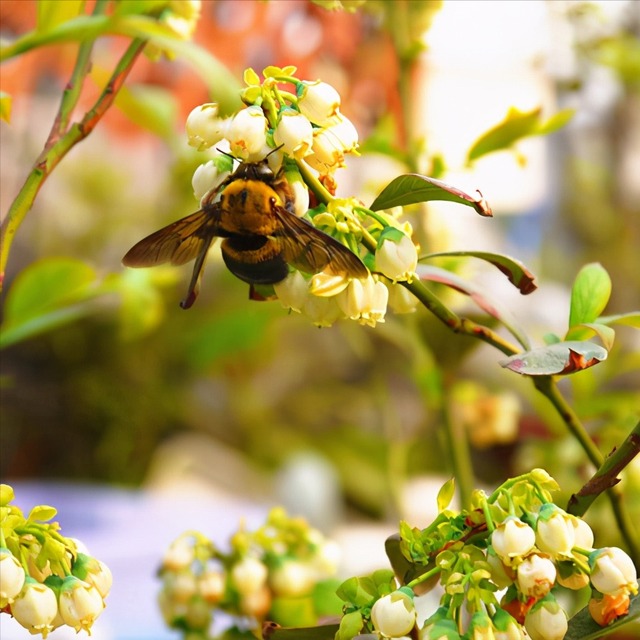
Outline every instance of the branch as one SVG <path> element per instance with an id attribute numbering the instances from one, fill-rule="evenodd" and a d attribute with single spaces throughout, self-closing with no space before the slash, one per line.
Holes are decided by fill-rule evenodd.
<path id="1" fill-rule="evenodd" d="M 36 195 L 52 171 L 74 146 L 89 135 L 110 107 L 132 68 L 134 63 L 146 44 L 146 40 L 134 39 L 120 60 L 108 83 L 92 109 L 84 117 L 80 123 L 76 123 L 62 136 L 56 135 L 56 130 L 61 133 L 60 127 L 68 120 L 70 113 L 69 105 L 75 105 L 77 87 L 70 89 L 69 93 L 65 96 L 48 141 L 47 146 L 53 141 L 50 147 L 46 146 L 10 208 L 0 228 L 0 293 L 2 289 L 7 261 L 11 246 L 16 233 L 28 211 L 32 208 Z M 73 77 L 79 77 L 83 67 L 79 68 L 82 63 L 80 53 Z"/>

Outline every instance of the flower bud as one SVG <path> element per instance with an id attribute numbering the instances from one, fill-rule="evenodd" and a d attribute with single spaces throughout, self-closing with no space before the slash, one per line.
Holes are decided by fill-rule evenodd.
<path id="1" fill-rule="evenodd" d="M 567 632 L 568 626 L 567 617 L 564 611 L 552 596 L 549 593 L 547 596 L 534 605 L 525 618 L 524 624 L 526 631 L 532 640 L 562 640 Z"/>
<path id="2" fill-rule="evenodd" d="M 562 570 L 559 570 L 557 576 L 557 583 L 568 589 L 575 590 L 579 590 L 585 587 L 589 584 L 589 576 L 585 573 L 583 573 L 576 569 L 567 575 L 563 575 Z"/>
<path id="3" fill-rule="evenodd" d="M 371 291 L 368 302 L 362 312 L 360 320 L 361 324 L 366 324 L 370 326 L 375 326 L 376 322 L 384 322 L 388 299 L 388 289 L 382 282 L 375 280 Z"/>
<path id="4" fill-rule="evenodd" d="M 410 280 L 417 266 L 417 250 L 412 240 L 408 236 L 393 228 L 394 233 L 388 233 L 383 235 L 376 251 L 375 258 L 376 270 L 381 272 L 387 277 L 395 283 L 397 280 Z"/>
<path id="5" fill-rule="evenodd" d="M 288 561 L 274 571 L 270 579 L 270 583 L 277 596 L 286 597 L 297 597 L 308 594 L 312 590 L 315 583 L 315 578 L 314 573 L 309 565 L 303 562 L 297 561 Z"/>
<path id="6" fill-rule="evenodd" d="M 229 141 L 232 154 L 236 157 L 246 159 L 251 155 L 259 152 L 266 144 L 267 121 L 261 108 L 257 106 L 250 106 L 236 113 L 233 117 L 229 125 L 226 136 Z"/>
<path id="7" fill-rule="evenodd" d="M 536 544 L 540 550 L 549 554 L 554 558 L 560 558 L 570 556 L 572 548 L 575 546 L 575 527 L 573 523 L 574 517 L 567 514 L 561 509 L 550 503 L 548 503 L 541 508 L 536 527 Z"/>
<path id="8" fill-rule="evenodd" d="M 226 132 L 229 121 L 218 117 L 218 103 L 206 103 L 193 109 L 187 118 L 186 125 L 189 146 L 195 147 L 200 151 L 209 148 L 226 137 Z"/>
<path id="9" fill-rule="evenodd" d="M 589 564 L 591 568 L 591 582 L 595 589 L 604 594 L 615 595 L 624 590 L 628 590 L 635 594 L 638 590 L 637 575 L 636 569 L 630 557 L 622 550 L 616 547 L 597 549 L 589 556 Z"/>
<path id="10" fill-rule="evenodd" d="M 311 147 L 313 143 L 313 130 L 309 119 L 293 109 L 285 109 L 281 111 L 275 130 L 274 129 L 273 138 L 277 146 L 282 146 L 285 153 L 292 157 L 301 158 L 311 153 Z"/>
<path id="11" fill-rule="evenodd" d="M 256 592 L 263 587 L 267 578 L 267 567 L 259 559 L 249 556 L 247 556 L 234 565 L 231 572 L 231 580 L 236 589 L 242 594 L 250 594 Z"/>
<path id="12" fill-rule="evenodd" d="M 350 280 L 346 289 L 336 296 L 337 303 L 345 315 L 351 319 L 358 320 L 369 307 L 370 299 L 373 293 L 374 283 L 372 276 L 364 280 L 355 279 Z"/>
<path id="13" fill-rule="evenodd" d="M 321 327 L 330 327 L 337 319 L 341 317 L 341 310 L 336 300 L 337 296 L 329 297 L 322 297 L 315 295 L 308 295 L 303 308 L 302 312 L 311 319 L 314 325 Z"/>
<path id="14" fill-rule="evenodd" d="M 186 569 L 178 572 L 168 571 L 163 572 L 163 577 L 165 588 L 172 599 L 178 603 L 182 603 L 186 604 L 197 591 L 197 586 L 195 578 L 190 570 Z"/>
<path id="15" fill-rule="evenodd" d="M 520 592 L 528 597 L 533 597 L 538 599 L 547 594 L 554 585 L 556 578 L 556 568 L 554 564 L 550 559 L 536 554 L 532 554 L 523 560 L 523 561 L 517 568 L 517 584 Z"/>
<path id="16" fill-rule="evenodd" d="M 402 285 L 389 283 L 385 283 L 389 291 L 388 301 L 388 305 L 395 314 L 403 314 L 415 312 L 419 301 L 411 292 Z"/>
<path id="17" fill-rule="evenodd" d="M 84 553 L 79 553 L 73 566 L 72 574 L 76 577 L 95 587 L 98 591 L 103 599 L 106 598 L 110 591 L 113 582 L 112 573 L 105 563 Z"/>
<path id="18" fill-rule="evenodd" d="M 193 545 L 185 538 L 181 537 L 174 541 L 167 550 L 164 555 L 162 564 L 164 568 L 174 571 L 189 567 L 194 560 L 195 554 Z"/>
<path id="19" fill-rule="evenodd" d="M 246 615 L 252 616 L 259 620 L 264 619 L 269 611 L 272 599 L 270 590 L 265 584 L 254 591 L 243 594 L 240 601 L 240 610 Z"/>
<path id="20" fill-rule="evenodd" d="M 500 558 L 496 555 L 494 550 L 490 547 L 487 553 L 487 561 L 491 570 L 491 581 L 500 589 L 504 589 L 508 587 L 513 583 L 516 574 L 512 568 L 505 565 Z"/>
<path id="21" fill-rule="evenodd" d="M 491 620 L 487 614 L 483 612 L 477 612 L 472 617 L 467 634 L 465 635 L 471 640 L 495 640 L 494 629 Z"/>
<path id="22" fill-rule="evenodd" d="M 227 156 L 220 154 L 218 156 L 199 166 L 194 173 L 192 180 L 192 185 L 195 198 L 203 205 L 206 198 L 221 185 L 230 174 L 233 164 L 233 160 Z"/>
<path id="23" fill-rule="evenodd" d="M 0 608 L 5 608 L 7 604 L 11 604 L 22 589 L 25 581 L 25 572 L 21 564 L 7 548 L 0 548 Z"/>
<path id="24" fill-rule="evenodd" d="M 615 595 L 603 595 L 602 599 L 591 598 L 588 606 L 591 616 L 595 622 L 601 626 L 607 626 L 613 622 L 618 618 L 628 613 L 630 604 L 630 596 L 628 591 L 624 590 Z"/>
<path id="25" fill-rule="evenodd" d="M 574 546 L 583 549 L 591 551 L 593 550 L 594 538 L 593 532 L 588 523 L 581 519 L 576 517 L 571 520 L 574 527 Z"/>
<path id="26" fill-rule="evenodd" d="M 502 609 L 497 606 L 496 612 L 493 618 L 495 640 L 525 640 L 525 634 L 522 627 L 512 616 Z"/>
<path id="27" fill-rule="evenodd" d="M 535 533 L 533 529 L 516 517 L 510 516 L 503 521 L 493 532 L 491 536 L 491 543 L 496 553 L 506 565 L 513 565 L 513 561 L 529 553 L 535 544 Z"/>
<path id="28" fill-rule="evenodd" d="M 274 290 L 282 306 L 286 309 L 291 309 L 297 312 L 301 312 L 309 296 L 309 287 L 307 282 L 299 271 L 294 270 L 282 281 L 274 284 Z"/>
<path id="29" fill-rule="evenodd" d="M 103 598 L 95 587 L 73 576 L 70 576 L 64 579 L 59 596 L 59 610 L 62 618 L 67 625 L 73 628 L 78 632 L 83 629 L 88 632 L 98 616 L 102 613 L 104 606 Z"/>
<path id="30" fill-rule="evenodd" d="M 226 584 L 226 579 L 224 574 L 218 571 L 211 570 L 204 573 L 198 578 L 197 583 L 198 591 L 204 600 L 210 604 L 216 604 L 223 598 Z"/>
<path id="31" fill-rule="evenodd" d="M 47 637 L 48 633 L 54 629 L 53 622 L 56 617 L 58 609 L 57 599 L 53 590 L 30 577 L 26 578 L 22 589 L 11 605 L 11 613 L 18 623 L 25 628 L 32 634 L 42 634 L 43 638 Z"/>
<path id="32" fill-rule="evenodd" d="M 305 116 L 313 123 L 321 127 L 326 125 L 330 119 L 337 114 L 340 104 L 340 97 L 337 91 L 330 85 L 321 81 L 313 82 L 308 82 L 304 81 L 299 84 L 297 89 L 298 97 L 298 106 L 301 113 Z"/>
<path id="33" fill-rule="evenodd" d="M 195 597 L 188 602 L 185 614 L 185 622 L 189 629 L 195 631 L 205 631 L 209 629 L 212 619 L 211 607 L 203 598 Z"/>
<path id="34" fill-rule="evenodd" d="M 415 625 L 417 615 L 413 599 L 408 595 L 402 591 L 395 591 L 376 601 L 371 610 L 371 620 L 375 629 L 385 636 L 393 638 L 397 638 L 409 634 Z"/>

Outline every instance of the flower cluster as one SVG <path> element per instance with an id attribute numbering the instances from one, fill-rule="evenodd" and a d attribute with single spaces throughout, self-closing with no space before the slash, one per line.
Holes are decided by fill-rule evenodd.
<path id="1" fill-rule="evenodd" d="M 345 165 L 345 157 L 357 153 L 358 137 L 355 127 L 340 111 L 341 100 L 337 90 L 323 81 L 311 82 L 295 78 L 295 67 L 268 67 L 263 71 L 264 81 L 251 69 L 245 72 L 246 87 L 241 95 L 246 107 L 229 117 L 221 117 L 216 103 L 203 104 L 193 109 L 186 122 L 189 145 L 208 154 L 208 159 L 195 172 L 192 183 L 195 197 L 203 204 L 220 193 L 236 167 L 233 161 L 256 162 L 266 159 L 275 174 L 284 176 L 292 194 L 291 207 L 299 217 L 304 217 L 316 227 L 339 241 L 359 256 L 371 273 L 365 278 L 359 279 L 331 272 L 305 273 L 290 266 L 289 276 L 277 284 L 259 289 L 259 294 L 266 299 L 277 297 L 285 308 L 305 314 L 318 326 L 329 326 L 339 318 L 349 318 L 372 326 L 383 321 L 388 307 L 398 314 L 414 311 L 419 301 L 400 283 L 413 280 L 418 258 L 410 224 L 397 221 L 396 212 L 372 212 L 354 198 L 338 199 L 334 197 L 336 186 L 335 171 Z"/>
<path id="2" fill-rule="evenodd" d="M 558 488 L 555 482 L 544 470 L 537 469 L 530 473 L 508 481 L 489 497 L 479 491 L 473 495 L 471 510 L 458 513 L 443 509 L 434 523 L 422 531 L 401 523 L 399 549 L 413 568 L 390 583 L 372 577 L 352 579 L 342 585 L 337 594 L 347 603 L 337 640 L 349 640 L 359 634 L 376 632 L 385 638 L 403 638 L 412 634 L 417 623 L 413 597 L 414 591 L 423 592 L 430 579 L 438 577 L 445 591 L 438 610 L 427 618 L 419 630 L 420 640 L 458 640 L 462 638 L 496 640 L 563 640 L 568 628 L 567 615 L 554 596 L 558 586 L 574 590 L 591 587 L 589 610 L 594 620 L 603 627 L 629 612 L 630 595 L 638 593 L 637 572 L 629 556 L 619 548 L 594 549 L 594 536 L 589 526 L 581 519 L 565 512 L 550 501 L 550 491 Z M 464 609 L 471 614 L 465 629 L 462 624 Z"/>
<path id="3" fill-rule="evenodd" d="M 33 634 L 41 634 L 45 639 L 49 632 L 63 625 L 89 632 L 93 624 L 105 607 L 104 600 L 110 591 L 112 580 L 111 572 L 103 562 L 88 555 L 80 542 L 60 535 L 58 523 L 42 524 L 56 515 L 55 509 L 45 506 L 35 507 L 26 519 L 17 506 L 9 504 L 14 500 L 13 489 L 7 485 L 0 485 L 0 521 L 2 525 L 0 545 L 0 608 L 2 612 L 11 614 L 17 622 Z"/>
<path id="4" fill-rule="evenodd" d="M 276 508 L 270 512 L 266 524 L 255 532 L 239 531 L 231 538 L 231 551 L 224 554 L 205 536 L 197 532 L 186 532 L 172 543 L 165 554 L 160 572 L 163 584 L 159 597 L 159 604 L 164 618 L 168 626 L 188 632 L 206 632 L 212 623 L 214 610 L 218 609 L 235 616 L 252 618 L 257 626 L 269 615 L 277 621 L 278 605 L 290 598 L 313 608 L 311 593 L 316 585 L 335 573 L 339 557 L 339 550 L 336 544 L 325 539 L 319 531 L 312 528 L 301 518 L 288 518 L 284 510 Z"/>

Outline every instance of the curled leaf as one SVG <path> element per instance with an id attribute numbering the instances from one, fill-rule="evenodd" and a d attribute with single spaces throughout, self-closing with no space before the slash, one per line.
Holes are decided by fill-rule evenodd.
<path id="1" fill-rule="evenodd" d="M 586 369 L 606 359 L 608 353 L 604 348 L 591 342 L 584 342 L 573 341 L 556 343 L 515 355 L 499 363 L 503 367 L 523 375 L 565 375 Z"/>
<path id="2" fill-rule="evenodd" d="M 369 207 L 373 211 L 430 201 L 449 201 L 473 207 L 479 215 L 489 217 L 493 215 L 491 208 L 478 190 L 478 197 L 473 197 L 458 189 L 435 179 L 418 174 L 411 173 L 397 177 L 388 184 Z"/>
<path id="3" fill-rule="evenodd" d="M 450 252 L 441 252 L 427 255 L 420 258 L 420 261 L 437 257 L 475 257 L 491 263 L 507 276 L 510 282 L 516 286 L 523 295 L 528 295 L 537 289 L 535 282 L 535 276 L 519 261 L 506 255 L 491 252 L 473 251 L 454 251 Z"/>

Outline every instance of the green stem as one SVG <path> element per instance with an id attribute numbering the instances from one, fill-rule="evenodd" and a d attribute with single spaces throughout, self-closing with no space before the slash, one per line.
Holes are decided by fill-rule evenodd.
<path id="1" fill-rule="evenodd" d="M 90 134 L 112 104 L 138 56 L 147 42 L 140 39 L 135 39 L 120 60 L 104 90 L 93 107 L 84 117 L 80 123 L 76 123 L 50 147 L 44 150 L 10 208 L 0 229 L 0 293 L 2 288 L 6 266 L 11 246 L 17 231 L 28 212 L 32 207 L 37 193 L 58 163 L 64 158 L 71 148 Z"/>
<path id="2" fill-rule="evenodd" d="M 445 383 L 445 401 L 442 407 L 442 418 L 449 449 L 452 455 L 453 474 L 456 479 L 459 493 L 460 503 L 463 507 L 471 503 L 471 496 L 474 489 L 474 477 L 468 438 L 464 426 L 460 420 L 453 420 L 449 410 L 451 400 L 450 393 L 450 385 Z"/>
<path id="3" fill-rule="evenodd" d="M 313 173 L 309 166 L 302 160 L 296 158 L 296 163 L 304 182 L 309 187 L 316 197 L 319 203 L 325 204 L 325 205 L 332 201 L 334 198 Z"/>
<path id="4" fill-rule="evenodd" d="M 412 589 L 416 586 L 427 580 L 433 576 L 441 572 L 441 567 L 434 567 L 434 568 L 421 575 L 417 578 L 407 584 L 406 586 Z"/>
<path id="5" fill-rule="evenodd" d="M 73 72 L 69 81 L 64 89 L 59 110 L 44 148 L 42 155 L 66 132 L 71 116 L 80 96 L 85 78 L 91 67 L 91 53 L 95 39 L 89 39 L 81 42 Z M 108 0 L 97 0 L 92 13 L 93 16 L 104 14 L 108 5 Z"/>

